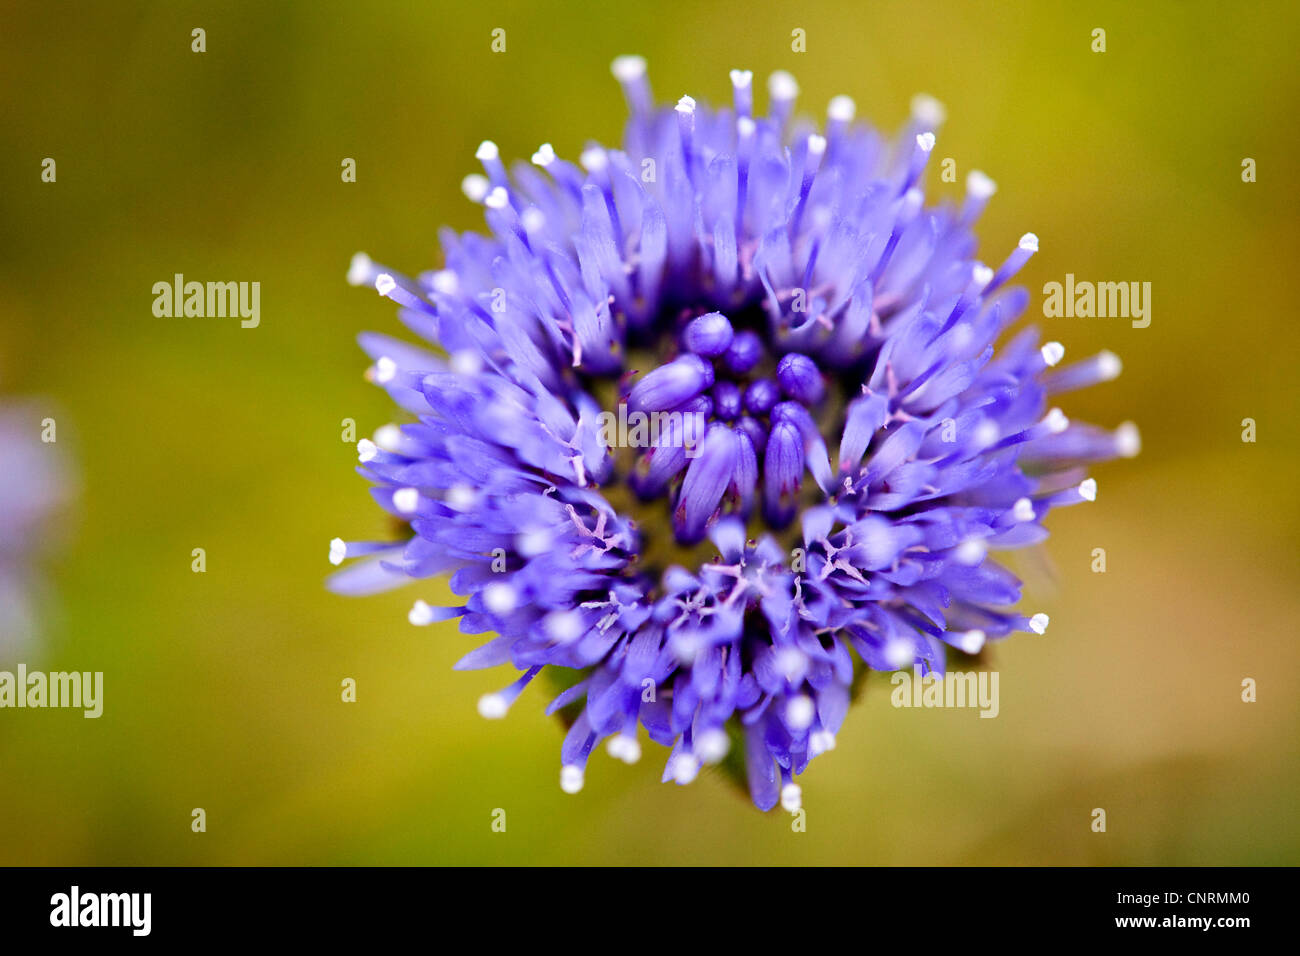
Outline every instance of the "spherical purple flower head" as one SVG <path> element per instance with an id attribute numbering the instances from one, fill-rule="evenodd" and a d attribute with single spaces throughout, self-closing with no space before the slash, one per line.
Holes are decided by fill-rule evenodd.
<path id="1" fill-rule="evenodd" d="M 33 593 L 40 585 L 36 565 L 51 536 L 50 518 L 68 494 L 63 460 L 55 445 L 41 441 L 41 414 L 32 406 L 8 404 L 0 408 L 0 662 L 9 662 L 28 649 L 37 631 L 36 616 L 33 607 Z"/>
<path id="2" fill-rule="evenodd" d="M 796 85 L 786 73 L 771 77 L 768 116 L 754 116 L 751 74 L 733 71 L 734 108 L 712 110 L 685 96 L 671 109 L 654 107 L 641 58 L 622 57 L 613 64 L 632 110 L 622 151 L 590 145 L 575 166 L 545 145 L 508 175 L 492 143 L 479 147 L 484 173 L 466 178 L 466 195 L 483 205 L 491 236 L 443 234 L 447 267 L 409 280 L 357 256 L 349 278 L 397 301 L 405 325 L 443 350 L 439 355 L 375 334 L 360 337 L 374 364 L 369 373 L 416 422 L 384 428 L 359 444 L 360 468 L 380 506 L 411 525 L 401 543 L 333 541 L 331 560 L 367 556 L 331 579 L 336 590 L 353 594 L 447 573 L 461 606 L 413 605 L 412 624 L 459 618 L 462 632 L 498 634 L 458 663 L 460 669 L 510 664 L 523 675 L 478 704 L 484 717 L 500 717 L 548 664 L 581 674 L 549 707 L 579 709 L 561 749 L 561 787 L 575 793 L 597 743 L 628 763 L 639 758 L 638 725 L 670 751 L 664 777 L 684 784 L 738 743 L 754 803 L 798 807 L 797 774 L 834 743 L 849 704 L 856 656 L 868 669 L 942 669 L 946 644 L 971 652 L 1016 630 L 1045 631 L 1047 615 L 1015 612 L 1020 583 L 986 553 L 1042 541 L 1048 511 L 1096 497 L 1086 464 L 1137 451 L 1132 425 L 1113 433 L 1067 421 L 1050 396 L 1114 376 L 1119 364 L 1109 353 L 1057 370 L 1064 349 L 1026 330 L 995 354 L 991 343 L 1025 310 L 1028 294 L 1006 284 L 1038 246 L 1028 234 L 996 270 L 975 259 L 971 227 L 995 189 L 988 177 L 972 172 L 962 205 L 924 206 L 921 180 L 942 108 L 923 97 L 896 143 L 853 121 L 853 102 L 836 97 L 822 132 L 792 119 Z M 618 415 L 668 415 L 646 441 L 609 423 Z"/>

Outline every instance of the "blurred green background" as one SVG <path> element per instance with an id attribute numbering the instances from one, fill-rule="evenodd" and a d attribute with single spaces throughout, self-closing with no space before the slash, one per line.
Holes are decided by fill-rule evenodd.
<path id="1" fill-rule="evenodd" d="M 50 563 L 45 636 L 29 667 L 105 671 L 105 713 L 0 710 L 0 864 L 570 863 L 1227 864 L 1299 862 L 1298 768 L 1297 355 L 1297 10 L 1293 3 L 1044 4 L 947 2 L 514 4 L 168 2 L 88 5 L 28 1 L 0 13 L 0 392 L 35 396 L 59 418 L 59 446 L 78 462 L 80 497 L 68 516 L 69 543 Z M 1034 293 L 1030 313 L 1077 358 L 1108 346 L 1126 362 L 1120 380 L 1064 399 L 1071 417 L 1142 426 L 1143 455 L 1098 469 L 1099 501 L 1055 514 L 1043 561 L 1023 561 L 1029 609 L 1052 614 L 1049 634 L 1002 643 L 989 662 L 1001 672 L 1001 712 L 893 710 L 884 680 L 871 682 L 831 752 L 803 777 L 808 832 L 794 833 L 785 814 L 760 815 L 716 773 L 685 789 L 659 783 L 664 752 L 652 745 L 634 768 L 594 755 L 584 792 L 569 798 L 557 787 L 560 731 L 531 689 L 504 723 L 480 720 L 474 702 L 510 674 L 449 669 L 479 639 L 405 623 L 412 597 L 444 598 L 440 586 L 350 600 L 325 593 L 327 540 L 386 534 L 339 428 L 351 416 L 362 438 L 394 414 L 385 395 L 364 383 L 357 331 L 402 332 L 389 303 L 343 282 L 354 250 L 411 274 L 439 265 L 435 228 L 479 229 L 480 217 L 458 190 L 483 137 L 525 159 L 544 140 L 572 158 L 586 139 L 617 140 L 625 110 L 607 63 L 625 51 L 646 54 L 658 96 L 729 97 L 728 68 L 790 69 L 801 81 L 801 110 L 821 115 L 831 95 L 852 94 L 862 117 L 894 130 L 918 90 L 938 96 L 950 113 L 934 156 L 986 171 L 1001 184 L 979 231 L 984 255 L 994 263 L 1029 229 L 1043 245 L 1021 277 Z M 1121 319 L 1041 319 L 1041 284 L 1069 272 L 1081 279 L 1152 282 L 1152 326 L 1139 331 Z M 261 327 L 246 331 L 231 319 L 155 319 L 151 286 L 179 272 L 192 279 L 261 281 Z M 1109 572 L 1090 573 L 1092 548 L 1107 548 Z M 1108 833 L 1090 832 L 1091 808 L 1108 810 Z M 960 196 L 930 164 L 934 195 Z M 1240 702 L 1242 678 L 1258 680 L 1258 703 Z M 344 677 L 358 681 L 358 703 L 339 702 Z M 358 182 L 340 182 L 342 158 L 357 159 Z M 1239 440 L 1244 417 L 1258 420 L 1258 443 Z M 57 184 L 39 181 L 45 156 L 57 159 Z M 1258 183 L 1241 182 L 1242 158 L 1258 161 Z M 193 807 L 207 810 L 207 833 L 190 832 Z M 207 549 L 207 573 L 190 572 L 194 547 Z M 191 53 L 192 28 L 206 29 L 207 53 Z M 790 52 L 793 28 L 807 30 L 807 53 Z M 1090 52 L 1093 28 L 1107 30 L 1107 53 Z M 489 51 L 494 27 L 507 30 L 507 52 Z M 493 808 L 507 811 L 507 833 L 490 830 Z"/>

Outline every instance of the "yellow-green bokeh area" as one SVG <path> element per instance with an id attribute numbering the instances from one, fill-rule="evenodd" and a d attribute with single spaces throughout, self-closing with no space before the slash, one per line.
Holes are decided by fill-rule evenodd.
<path id="1" fill-rule="evenodd" d="M 508 4 L 214 3 L 8 6 L 0 39 L 0 392 L 37 396 L 60 421 L 59 445 L 78 462 L 80 491 L 64 547 L 47 565 L 46 636 L 29 665 L 105 672 L 105 716 L 93 721 L 67 711 L 0 711 L 0 863 L 1293 863 L 1297 861 L 1297 427 L 1296 423 L 1297 15 L 1293 4 L 749 3 Z M 893 709 L 883 677 L 870 681 L 838 742 L 803 778 L 808 832 L 793 833 L 788 816 L 759 814 L 714 774 L 685 789 L 659 783 L 664 753 L 653 745 L 633 768 L 597 754 L 578 797 L 558 789 L 559 731 L 534 687 L 503 723 L 480 720 L 474 701 L 511 675 L 449 669 L 479 638 L 405 622 L 412 598 L 445 599 L 441 584 L 355 601 L 325 593 L 327 541 L 387 533 L 339 433 L 347 417 L 366 435 L 393 414 L 385 395 L 362 382 L 358 330 L 400 330 L 390 304 L 343 281 L 355 249 L 408 273 L 438 266 L 437 227 L 478 228 L 479 216 L 458 191 L 479 140 L 493 138 L 507 157 L 528 157 L 543 140 L 572 157 L 588 138 L 616 139 L 624 108 L 607 63 L 625 51 L 646 54 L 661 98 L 729 96 L 728 68 L 795 71 L 809 112 L 847 92 L 862 116 L 894 129 L 918 90 L 940 97 L 950 113 L 935 155 L 956 160 L 957 185 L 927 174 L 932 193 L 957 198 L 967 171 L 981 167 L 1001 186 L 979 230 L 984 257 L 995 263 L 1030 229 L 1043 245 L 1023 274 L 1039 322 L 1077 358 L 1110 347 L 1126 364 L 1119 381 L 1063 398 L 1067 414 L 1111 426 L 1131 418 L 1143 428 L 1142 457 L 1097 468 L 1098 501 L 1054 514 L 1048 547 L 1015 563 L 1027 582 L 1026 608 L 1052 614 L 1046 637 L 1021 636 L 995 648 L 1002 713 Z M 1152 283 L 1152 325 L 1137 330 L 1121 319 L 1043 319 L 1041 286 L 1065 277 Z M 151 286 L 178 273 L 197 280 L 261 282 L 261 324 L 153 317 Z M 42 158 L 57 159 L 57 183 L 40 182 Z M 1258 681 L 1258 702 L 1240 701 L 1242 679 Z M 190 832 L 194 807 L 206 809 L 207 833 Z M 357 703 L 340 702 L 342 679 L 356 680 Z M 1258 441 L 1241 442 L 1242 419 L 1257 420 Z M 1108 811 L 1107 833 L 1090 830 L 1095 807 Z M 357 182 L 340 181 L 343 158 L 356 159 Z M 806 30 L 807 53 L 791 52 L 792 29 Z M 1094 548 L 1106 549 L 1107 573 L 1091 572 Z M 207 550 L 207 573 L 190 571 L 196 547 Z M 1257 183 L 1242 182 L 1243 158 L 1257 161 Z M 206 30 L 206 53 L 191 52 L 192 29 Z M 506 29 L 506 52 L 491 52 L 492 29 Z M 1106 29 L 1107 51 L 1091 52 L 1093 29 Z M 491 830 L 494 809 L 506 810 L 506 833 Z"/>

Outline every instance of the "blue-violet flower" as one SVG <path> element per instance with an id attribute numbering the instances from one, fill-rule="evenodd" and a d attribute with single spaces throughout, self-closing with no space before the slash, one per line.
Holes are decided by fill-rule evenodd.
<path id="1" fill-rule="evenodd" d="M 1041 542 L 1048 511 L 1096 497 L 1087 464 L 1138 451 L 1131 423 L 1113 432 L 1069 421 L 1050 401 L 1055 394 L 1116 376 L 1120 363 L 1110 352 L 1058 370 L 1064 348 L 1026 329 L 994 351 L 993 343 L 1027 307 L 1028 293 L 1007 284 L 1038 247 L 1029 233 L 997 269 L 978 261 L 972 226 L 996 188 L 985 174 L 971 172 L 962 203 L 925 206 L 921 182 L 943 109 L 927 96 L 915 99 L 911 119 L 894 142 L 855 120 L 852 100 L 835 97 L 822 131 L 794 118 L 796 82 L 785 72 L 770 77 L 768 115 L 754 115 L 751 73 L 733 70 L 734 106 L 713 110 L 687 96 L 668 109 L 654 106 L 642 58 L 621 56 L 612 66 L 631 108 L 621 151 L 590 144 L 573 165 L 546 144 L 509 174 L 491 141 L 477 149 L 484 172 L 465 178 L 464 193 L 483 206 L 490 235 L 442 233 L 446 267 L 408 279 L 357 254 L 348 278 L 393 300 L 405 325 L 438 352 L 373 333 L 359 338 L 373 362 L 368 374 L 415 421 L 383 427 L 357 449 L 377 503 L 411 529 L 402 542 L 331 542 L 330 560 L 362 559 L 332 577 L 332 588 L 355 595 L 444 574 L 463 604 L 440 608 L 416 600 L 409 619 L 418 626 L 457 617 L 464 633 L 497 635 L 458 662 L 459 669 L 511 664 L 522 676 L 478 704 L 483 717 L 498 718 L 548 665 L 578 676 L 549 706 L 573 718 L 561 750 L 561 787 L 579 791 L 590 753 L 602 739 L 617 759 L 639 758 L 638 727 L 670 750 L 663 778 L 685 783 L 737 746 L 755 805 L 797 810 L 802 796 L 794 778 L 834 743 L 849 706 L 855 668 L 942 670 L 946 644 L 968 653 L 1015 631 L 1045 632 L 1048 616 L 1019 614 L 1020 582 L 987 553 Z"/>

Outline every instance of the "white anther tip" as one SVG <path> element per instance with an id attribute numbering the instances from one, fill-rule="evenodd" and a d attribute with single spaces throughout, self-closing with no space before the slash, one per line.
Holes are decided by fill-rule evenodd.
<path id="1" fill-rule="evenodd" d="M 543 143 L 531 157 L 531 161 L 535 164 L 545 168 L 555 161 L 556 155 L 552 146 L 550 143 Z"/>
<path id="2" fill-rule="evenodd" d="M 330 541 L 329 561 L 333 565 L 337 566 L 341 564 L 347 555 L 346 543 L 340 538 L 336 537 Z"/>
<path id="3" fill-rule="evenodd" d="M 1058 408 L 1052 408 L 1048 412 L 1043 421 L 1048 430 L 1052 434 L 1058 434 L 1065 431 L 1069 427 L 1070 423 L 1068 417 Z"/>
<path id="4" fill-rule="evenodd" d="M 675 107 L 676 111 L 681 114 L 694 114 L 696 107 L 696 101 L 690 95 L 685 95 L 680 98 Z"/>
<path id="5" fill-rule="evenodd" d="M 471 173 L 463 178 L 461 184 L 462 193 L 472 202 L 481 203 L 486 197 L 490 188 L 490 183 L 486 177 L 478 173 Z"/>
<path id="6" fill-rule="evenodd" d="M 806 671 L 807 665 L 807 656 L 800 650 L 792 645 L 781 648 L 777 653 L 775 662 L 777 671 L 791 682 L 801 680 Z"/>
<path id="7" fill-rule="evenodd" d="M 463 484 L 456 484 L 448 489 L 444 500 L 447 505 L 457 511 L 465 511 L 477 504 L 477 492 L 470 486 Z"/>
<path id="8" fill-rule="evenodd" d="M 1040 612 L 1033 615 L 1029 621 L 1029 626 L 1032 631 L 1039 635 L 1044 635 L 1049 625 L 1050 620 L 1048 615 Z"/>
<path id="9" fill-rule="evenodd" d="M 485 587 L 482 592 L 484 605 L 489 612 L 500 615 L 512 612 L 517 605 L 517 592 L 511 584 L 504 582 L 493 582 Z"/>
<path id="10" fill-rule="evenodd" d="M 1019 522 L 1025 522 L 1034 520 L 1035 516 L 1035 510 L 1032 501 L 1026 497 L 1022 497 L 1015 502 L 1013 506 L 1013 517 Z"/>
<path id="11" fill-rule="evenodd" d="M 1033 252 L 1039 251 L 1039 240 L 1036 234 L 1032 233 L 1026 233 L 1020 239 L 1018 245 L 1020 249 Z"/>
<path id="12" fill-rule="evenodd" d="M 802 795 L 801 788 L 795 783 L 791 782 L 786 784 L 782 787 L 780 797 L 782 808 L 789 812 L 793 813 L 797 811 L 801 808 L 801 801 Z"/>
<path id="13" fill-rule="evenodd" d="M 611 74 L 621 83 L 633 82 L 643 77 L 647 71 L 647 63 L 644 57 L 637 55 L 621 55 L 614 58 L 610 66 Z"/>
<path id="14" fill-rule="evenodd" d="M 434 616 L 432 608 L 427 603 L 422 600 L 416 600 L 408 614 L 408 622 L 415 626 L 425 626 L 432 623 Z"/>
<path id="15" fill-rule="evenodd" d="M 963 565 L 972 566 L 979 564 L 987 554 L 987 545 L 982 540 L 975 538 L 964 540 L 956 549 L 955 554 L 956 560 Z"/>
<path id="16" fill-rule="evenodd" d="M 1096 500 L 1097 490 L 1097 481 L 1091 477 L 1081 482 L 1078 488 L 1078 492 L 1083 499 L 1090 502 Z"/>
<path id="17" fill-rule="evenodd" d="M 565 643 L 573 641 L 582 635 L 584 631 L 582 616 L 574 610 L 552 611 L 544 619 L 543 625 L 548 635 L 555 640 Z"/>
<path id="18" fill-rule="evenodd" d="M 805 729 L 811 725 L 815 717 L 815 705 L 811 699 L 803 694 L 791 699 L 786 706 L 785 717 L 786 723 L 793 729 L 797 731 Z"/>
<path id="19" fill-rule="evenodd" d="M 915 650 L 910 641 L 895 639 L 887 642 L 883 650 L 886 661 L 891 668 L 900 669 L 912 665 L 915 661 Z"/>
<path id="20" fill-rule="evenodd" d="M 483 369 L 483 359 L 480 353 L 472 349 L 461 349 L 452 353 L 449 358 L 449 367 L 455 373 L 463 375 L 476 375 Z"/>
<path id="21" fill-rule="evenodd" d="M 367 463 L 376 457 L 378 449 L 374 442 L 369 439 L 360 439 L 356 445 L 359 461 L 363 463 Z"/>
<path id="22" fill-rule="evenodd" d="M 1141 440 L 1139 430 L 1133 422 L 1125 422 L 1120 425 L 1116 431 L 1114 437 L 1116 449 L 1122 457 L 1134 457 L 1141 451 Z"/>
<path id="23" fill-rule="evenodd" d="M 695 739 L 694 752 L 696 757 L 704 763 L 715 764 L 722 760 L 728 752 L 730 747 L 730 741 L 725 731 L 719 728 L 713 728 L 702 733 Z"/>
<path id="24" fill-rule="evenodd" d="M 641 748 L 637 739 L 633 736 L 620 733 L 610 737 L 607 743 L 607 751 L 613 757 L 629 765 L 637 763 L 641 756 Z"/>
<path id="25" fill-rule="evenodd" d="M 363 252 L 356 252 L 351 260 L 347 275 L 347 282 L 353 286 L 361 286 L 367 284 L 373 267 L 372 261 L 368 255 Z"/>
<path id="26" fill-rule="evenodd" d="M 827 141 L 823 136 L 816 134 L 812 134 L 808 137 L 807 144 L 808 151 L 810 155 L 819 156 L 825 153 L 827 145 Z"/>
<path id="27" fill-rule="evenodd" d="M 432 288 L 437 293 L 445 295 L 453 295 L 458 291 L 459 281 L 455 272 L 448 269 L 433 272 L 430 281 Z"/>
<path id="28" fill-rule="evenodd" d="M 856 105 L 854 100 L 846 95 L 837 95 L 831 99 L 828 108 L 828 116 L 831 120 L 841 122 L 848 122 L 853 120 L 856 114 Z"/>
<path id="29" fill-rule="evenodd" d="M 683 785 L 693 782 L 699 772 L 699 763 L 691 754 L 681 753 L 672 758 L 671 777 L 677 783 Z"/>
<path id="30" fill-rule="evenodd" d="M 753 74 L 751 70 L 742 70 L 734 69 L 729 72 L 730 79 L 734 87 L 738 89 L 743 89 L 751 87 Z"/>
<path id="31" fill-rule="evenodd" d="M 816 731 L 810 735 L 809 742 L 810 751 L 813 756 L 817 756 L 835 749 L 836 745 L 836 739 L 834 733 L 828 730 L 823 729 Z"/>
<path id="32" fill-rule="evenodd" d="M 583 150 L 579 158 L 580 165 L 589 172 L 598 172 L 608 168 L 608 156 L 605 150 L 597 146 L 592 146 Z"/>
<path id="33" fill-rule="evenodd" d="M 925 132 L 917 135 L 916 141 L 917 146 L 923 151 L 927 153 L 931 152 L 935 146 L 936 140 L 935 135 L 931 132 Z"/>
<path id="34" fill-rule="evenodd" d="M 543 529 L 534 529 L 522 532 L 516 536 L 515 542 L 516 550 L 525 557 L 534 557 L 545 553 L 553 547 L 553 538 L 549 530 Z"/>
<path id="35" fill-rule="evenodd" d="M 392 381 L 397 373 L 397 365 L 392 359 L 386 356 L 381 356 L 376 362 L 376 367 L 375 379 L 380 384 L 386 384 Z"/>
<path id="36" fill-rule="evenodd" d="M 416 511 L 419 501 L 419 494 L 418 489 L 411 487 L 402 487 L 393 493 L 392 502 L 397 511 L 403 514 L 411 514 Z"/>
<path id="37" fill-rule="evenodd" d="M 564 793 L 575 794 L 583 789 L 585 775 L 582 768 L 570 765 L 561 767 L 560 778 L 560 786 Z"/>
<path id="38" fill-rule="evenodd" d="M 972 629 L 961 634 L 956 640 L 957 646 L 964 652 L 972 655 L 978 653 L 982 648 L 986 641 L 986 635 L 984 631 L 979 629 Z"/>
<path id="39" fill-rule="evenodd" d="M 941 125 L 946 120 L 946 109 L 942 103 L 933 96 L 923 93 L 918 93 L 911 100 L 911 114 L 913 118 L 926 125 L 935 126 Z"/>
<path id="40" fill-rule="evenodd" d="M 400 428 L 396 425 L 390 423 L 382 426 L 375 431 L 373 438 L 376 445 L 383 450 L 389 452 L 396 452 L 400 449 L 402 436 Z"/>
<path id="41" fill-rule="evenodd" d="M 509 201 L 509 196 L 507 190 L 503 187 L 498 186 L 491 189 L 485 198 L 484 203 L 489 209 L 500 210 L 505 208 Z"/>
<path id="42" fill-rule="evenodd" d="M 769 75 L 767 86 L 769 94 L 772 98 L 779 100 L 789 100 L 794 98 L 798 95 L 799 89 L 797 82 L 791 73 L 783 70 L 778 70 Z"/>
<path id="43" fill-rule="evenodd" d="M 1109 381 L 1119 376 L 1122 371 L 1122 362 L 1116 354 L 1108 350 L 1104 350 L 1097 355 L 1097 369 L 1103 380 Z"/>
<path id="44" fill-rule="evenodd" d="M 982 289 L 988 285 L 992 280 L 995 273 L 992 268 L 982 263 L 978 263 L 972 270 L 973 280 L 978 287 Z"/>
<path id="45" fill-rule="evenodd" d="M 1052 341 L 1043 345 L 1040 351 L 1046 365 L 1053 367 L 1057 365 L 1063 358 L 1065 354 L 1065 348 L 1060 342 Z"/>
<path id="46" fill-rule="evenodd" d="M 986 199 L 995 194 L 997 190 L 997 184 L 989 177 L 977 169 L 968 174 L 966 183 L 968 193 L 977 198 Z"/>
<path id="47" fill-rule="evenodd" d="M 500 693 L 494 692 L 481 696 L 477 703 L 477 709 L 480 716 L 486 719 L 501 719 L 505 717 L 509 708 L 505 699 Z"/>
<path id="48" fill-rule="evenodd" d="M 496 144 L 490 140 L 484 140 L 476 150 L 475 157 L 481 161 L 492 161 L 499 158 L 499 150 Z"/>
<path id="49" fill-rule="evenodd" d="M 377 292 L 382 296 L 386 296 L 395 289 L 397 284 L 393 277 L 386 273 L 381 273 L 375 279 L 375 287 Z"/>

